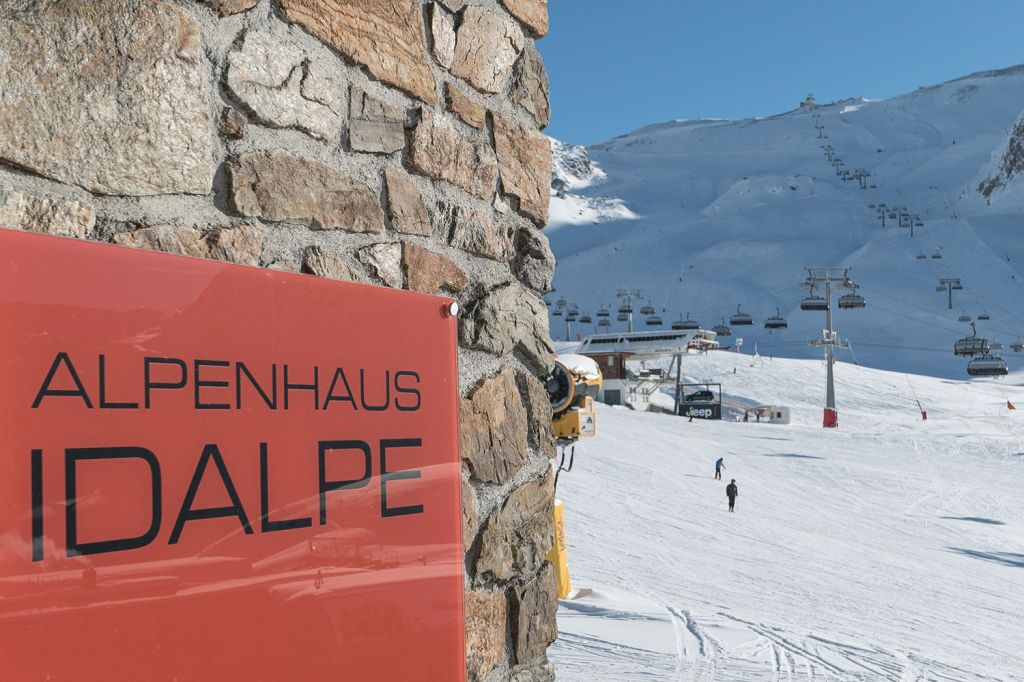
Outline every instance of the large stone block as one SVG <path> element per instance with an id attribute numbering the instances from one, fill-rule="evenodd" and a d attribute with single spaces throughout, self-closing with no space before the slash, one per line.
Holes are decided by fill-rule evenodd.
<path id="1" fill-rule="evenodd" d="M 206 233 L 194 228 L 163 224 L 159 224 L 113 235 L 113 243 L 123 246 L 153 250 L 192 257 L 209 258 L 245 265 L 259 265 L 262 251 L 262 236 L 252 225 L 240 225 L 224 228 L 217 228 Z"/>
<path id="2" fill-rule="evenodd" d="M 550 88 L 548 76 L 541 57 L 537 51 L 531 47 L 524 51 L 514 68 L 510 93 L 510 98 L 524 108 L 533 118 L 541 129 L 545 128 L 550 120 Z"/>
<path id="3" fill-rule="evenodd" d="M 512 478 L 526 462 L 528 442 L 527 413 L 520 397 L 513 371 L 505 367 L 498 375 L 480 382 L 460 404 L 460 444 L 462 457 L 468 463 L 471 474 L 475 479 L 485 482 L 503 484 Z"/>
<path id="4" fill-rule="evenodd" d="M 494 116 L 494 130 L 495 148 L 504 192 L 519 198 L 519 211 L 528 217 L 539 226 L 547 224 L 550 196 L 550 183 L 552 164 L 550 141 L 540 132 L 525 129 L 500 116 Z"/>
<path id="5" fill-rule="evenodd" d="M 114 234 L 113 243 L 123 246 L 164 252 L 179 255 L 204 258 L 209 257 L 209 247 L 200 231 L 194 228 L 163 224 L 140 228 L 133 231 Z"/>
<path id="6" fill-rule="evenodd" d="M 466 593 L 464 599 L 466 661 L 468 679 L 472 682 L 477 682 L 485 679 L 505 658 L 505 642 L 507 607 L 505 595 L 501 592 L 472 590 Z"/>
<path id="7" fill-rule="evenodd" d="M 553 566 L 549 563 L 545 562 L 538 575 L 521 587 L 514 590 L 512 600 L 512 616 L 513 632 L 516 660 L 522 663 L 526 663 L 544 655 L 547 648 L 557 637 L 557 629 L 556 614 L 558 606 L 557 593 L 558 588 L 556 573 Z"/>
<path id="8" fill-rule="evenodd" d="M 547 0 L 502 0 L 502 4 L 508 9 L 510 13 L 526 26 L 528 31 L 535 37 L 540 38 L 548 33 L 548 23 Z"/>
<path id="9" fill-rule="evenodd" d="M 233 205 L 243 215 L 269 220 L 303 224 L 317 230 L 343 230 L 355 232 L 378 232 L 384 230 L 384 213 L 377 198 L 367 186 L 318 161 L 293 155 L 281 149 L 243 154 L 229 169 Z"/>
<path id="10" fill-rule="evenodd" d="M 0 191 L 0 227 L 15 228 L 55 235 L 81 238 L 86 237 L 95 225 L 95 211 L 92 203 L 51 196 L 39 196 L 17 191 Z"/>
<path id="11" fill-rule="evenodd" d="M 0 5 L 0 155 L 1 159 L 53 179 L 80 186 L 92 192 L 112 195 L 207 194 L 212 186 L 213 168 L 209 67 L 203 57 L 197 22 L 182 9 L 158 0 L 79 0 L 75 2 L 23 0 Z"/>
<path id="12" fill-rule="evenodd" d="M 497 161 L 494 150 L 487 144 L 469 138 L 457 129 L 454 123 L 442 117 L 426 113 L 415 129 L 407 164 L 411 170 L 437 180 L 447 181 L 473 195 L 489 201 L 494 191 L 497 174 Z"/>
<path id="13" fill-rule="evenodd" d="M 524 374 L 518 374 L 517 381 L 528 416 L 528 439 L 530 446 L 547 459 L 553 459 L 556 455 L 556 446 L 552 428 L 552 410 L 549 396 L 543 384 L 535 376 Z"/>
<path id="14" fill-rule="evenodd" d="M 468 551 L 474 540 L 479 526 L 479 508 L 475 492 L 469 481 L 468 471 L 463 466 L 463 473 L 460 478 L 461 486 L 461 508 L 463 548 Z"/>
<path id="15" fill-rule="evenodd" d="M 546 236 L 539 230 L 525 228 L 518 230 L 516 242 L 517 257 L 515 267 L 517 277 L 526 285 L 542 293 L 546 293 L 551 290 L 556 261 Z"/>
<path id="16" fill-rule="evenodd" d="M 391 153 L 402 149 L 405 144 L 404 126 L 405 114 L 403 110 L 391 107 L 368 95 L 359 86 L 352 86 L 350 98 L 349 141 L 352 150 L 380 153 Z"/>
<path id="17" fill-rule="evenodd" d="M 367 274 L 356 267 L 350 265 L 339 257 L 315 245 L 307 248 L 304 254 L 300 272 L 338 280 L 369 284 L 371 280 Z"/>
<path id="18" fill-rule="evenodd" d="M 336 58 L 324 47 L 310 49 L 300 45 L 286 26 L 272 30 L 256 30 L 246 33 L 243 42 L 229 53 L 227 60 L 226 83 L 230 91 L 249 108 L 257 121 L 273 127 L 298 129 L 320 140 L 332 140 L 339 132 L 343 106 L 343 91 Z"/>
<path id="19" fill-rule="evenodd" d="M 437 103 L 435 82 L 429 65 L 420 0 L 278 0 L 286 19 L 297 23 L 350 59 L 364 66 L 375 78 L 399 88 L 429 104 Z"/>
<path id="20" fill-rule="evenodd" d="M 456 114 L 459 118 L 472 127 L 481 129 L 485 126 L 487 109 L 473 100 L 459 89 L 450 83 L 446 83 L 446 102 L 448 110 Z"/>
<path id="21" fill-rule="evenodd" d="M 405 234 L 428 236 L 432 235 L 433 229 L 429 213 L 422 196 L 420 189 L 409 175 L 400 169 L 393 167 L 388 167 L 385 172 L 385 176 L 388 195 L 388 209 L 392 227 L 395 231 Z"/>
<path id="22" fill-rule="evenodd" d="M 365 265 L 387 286 L 395 288 L 401 287 L 403 283 L 403 273 L 401 264 L 402 256 L 402 247 L 400 242 L 389 242 L 369 245 L 358 250 L 356 254 L 358 259 Z"/>
<path id="23" fill-rule="evenodd" d="M 478 584 L 490 580 L 507 581 L 517 576 L 534 573 L 541 568 L 554 541 L 554 490 L 552 473 L 550 468 L 544 476 L 529 482 L 513 491 L 498 510 L 491 515 L 482 535 L 480 552 L 475 567 Z"/>
<path id="24" fill-rule="evenodd" d="M 465 8 L 457 34 L 453 63 L 450 70 L 455 75 L 463 78 L 480 91 L 488 93 L 497 93 L 502 91 L 512 71 L 512 67 L 526 43 L 526 39 L 518 25 L 497 13 L 476 4 Z"/>
<path id="25" fill-rule="evenodd" d="M 457 211 L 449 242 L 452 246 L 483 257 L 502 262 L 510 261 L 514 253 L 514 229 L 493 219 L 490 215 L 460 208 Z"/>
<path id="26" fill-rule="evenodd" d="M 451 67 L 454 57 L 456 36 L 455 31 L 455 17 L 437 4 L 432 4 L 431 9 L 431 31 L 433 45 L 432 49 L 434 57 L 438 64 L 447 69 Z"/>
<path id="27" fill-rule="evenodd" d="M 538 371 L 546 372 L 550 368 L 553 357 L 553 348 L 549 333 L 547 309 L 541 301 L 518 284 L 510 283 L 496 288 L 488 292 L 481 298 L 469 304 L 461 317 L 459 329 L 461 344 L 466 347 L 488 351 L 501 356 L 519 349 Z"/>
<path id="28" fill-rule="evenodd" d="M 410 290 L 430 294 L 436 294 L 442 289 L 451 292 L 460 292 L 468 286 L 469 281 L 463 270 L 448 257 L 414 244 L 404 243 L 402 253 L 403 267 L 406 277 L 406 287 Z"/>

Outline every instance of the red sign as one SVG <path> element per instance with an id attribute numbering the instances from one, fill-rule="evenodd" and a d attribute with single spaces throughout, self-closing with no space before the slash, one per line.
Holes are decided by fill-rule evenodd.
<path id="1" fill-rule="evenodd" d="M 8 680 L 277 682 L 299 680 L 462 680 L 464 668 L 462 598 L 463 586 L 457 424 L 456 328 L 448 299 L 0 229 L 0 645 L 0 678 Z"/>

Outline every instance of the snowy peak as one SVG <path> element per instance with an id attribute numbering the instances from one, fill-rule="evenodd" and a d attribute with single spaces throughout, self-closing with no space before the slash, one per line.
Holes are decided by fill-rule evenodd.
<path id="1" fill-rule="evenodd" d="M 619 220 L 633 220 L 637 217 L 622 200 L 615 197 L 593 196 L 584 197 L 575 192 L 594 186 L 606 178 L 606 174 L 590 157 L 585 147 L 568 144 L 549 137 L 551 143 L 553 164 L 551 188 L 551 202 L 549 212 L 549 226 L 594 224 Z"/>
<path id="2" fill-rule="evenodd" d="M 584 188 L 605 177 L 605 173 L 593 163 L 584 146 L 568 144 L 552 138 L 548 138 L 551 144 L 553 165 L 552 172 L 552 189 L 555 193 L 571 191 Z"/>

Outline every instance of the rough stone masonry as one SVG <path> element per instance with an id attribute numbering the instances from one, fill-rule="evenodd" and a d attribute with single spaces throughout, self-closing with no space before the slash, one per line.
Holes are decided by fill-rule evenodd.
<path id="1" fill-rule="evenodd" d="M 538 379 L 553 358 L 543 295 L 550 288 L 554 259 L 541 230 L 547 219 L 551 157 L 542 129 L 550 116 L 547 74 L 532 41 L 547 33 L 547 0 L 4 0 L 0 5 L 0 225 L 21 229 L 458 297 L 461 305 L 460 364 L 468 680 L 529 682 L 555 678 L 544 651 L 556 635 L 553 572 L 544 558 L 552 543 L 553 486 L 547 459 L 553 452 L 549 406 Z"/>

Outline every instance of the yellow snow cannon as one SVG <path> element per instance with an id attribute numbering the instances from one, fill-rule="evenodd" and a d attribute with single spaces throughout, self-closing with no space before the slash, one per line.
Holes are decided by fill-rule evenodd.
<path id="1" fill-rule="evenodd" d="M 552 419 L 554 433 L 558 445 L 563 446 L 573 444 L 579 437 L 593 437 L 596 433 L 596 424 L 594 414 L 593 401 L 601 391 L 603 379 L 598 364 L 593 359 L 583 355 L 573 354 L 556 355 L 554 366 L 546 381 L 546 386 L 553 414 Z"/>

